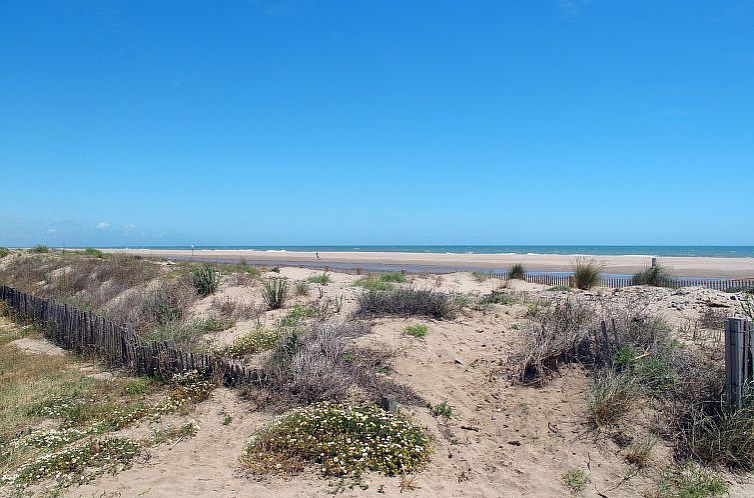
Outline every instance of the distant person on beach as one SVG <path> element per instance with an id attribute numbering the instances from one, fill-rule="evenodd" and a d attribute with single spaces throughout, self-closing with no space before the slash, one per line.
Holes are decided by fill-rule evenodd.
<path id="1" fill-rule="evenodd" d="M 320 259 L 319 253 L 317 252 L 315 252 L 316 258 L 319 259 Z"/>

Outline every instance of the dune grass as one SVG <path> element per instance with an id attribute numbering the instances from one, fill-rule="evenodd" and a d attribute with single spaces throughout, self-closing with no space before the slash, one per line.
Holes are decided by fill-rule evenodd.
<path id="1" fill-rule="evenodd" d="M 400 316 L 424 316 L 436 319 L 451 319 L 455 317 L 459 306 L 453 295 L 428 290 L 408 289 L 404 288 L 382 291 L 371 291 L 360 296 L 358 314 L 364 315 L 385 316 L 395 315 Z"/>
<path id="2" fill-rule="evenodd" d="M 307 280 L 308 282 L 322 285 L 326 285 L 332 282 L 332 280 L 330 276 L 326 272 L 319 275 L 313 276 L 308 278 Z"/>
<path id="3" fill-rule="evenodd" d="M 513 264 L 509 269 L 507 273 L 507 279 L 519 279 L 523 280 L 526 274 L 526 270 L 522 264 Z"/>
<path id="4" fill-rule="evenodd" d="M 650 266 L 632 276 L 632 285 L 646 285 L 658 287 L 670 287 L 674 286 L 673 278 L 665 267 L 657 263 L 655 266 Z"/>
<path id="5" fill-rule="evenodd" d="M 219 285 L 219 274 L 216 269 L 209 265 L 204 265 L 192 269 L 192 280 L 198 294 L 203 297 L 215 293 Z"/>
<path id="6" fill-rule="evenodd" d="M 599 277 L 605 265 L 591 258 L 577 257 L 573 263 L 574 283 L 577 288 L 583 290 L 588 290 L 595 286 L 599 283 Z"/>
<path id="7" fill-rule="evenodd" d="M 280 278 L 273 278 L 264 282 L 263 287 L 263 298 L 269 309 L 272 310 L 279 309 L 283 307 L 288 297 L 288 293 L 289 289 L 287 280 Z"/>

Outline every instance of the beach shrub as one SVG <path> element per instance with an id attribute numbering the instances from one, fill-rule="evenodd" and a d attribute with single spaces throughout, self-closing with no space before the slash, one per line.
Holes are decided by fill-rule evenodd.
<path id="1" fill-rule="evenodd" d="M 428 329 L 427 325 L 423 324 L 415 324 L 417 325 L 412 325 L 405 328 L 404 331 L 407 334 L 418 338 L 425 337 L 427 333 Z"/>
<path id="2" fill-rule="evenodd" d="M 307 280 L 312 283 L 324 285 L 326 285 L 332 281 L 331 277 L 326 273 L 328 272 L 325 272 L 320 275 L 313 276 L 308 278 Z"/>
<path id="3" fill-rule="evenodd" d="M 405 274 L 401 272 L 393 272 L 381 274 L 379 278 L 382 282 L 397 283 L 403 283 L 407 282 Z"/>
<path id="4" fill-rule="evenodd" d="M 508 279 L 519 279 L 521 280 L 525 279 L 526 272 L 524 266 L 521 264 L 513 264 L 508 271 L 507 276 Z"/>
<path id="5" fill-rule="evenodd" d="M 646 285 L 660 287 L 670 287 L 674 286 L 673 278 L 663 265 L 657 264 L 654 266 L 646 267 L 645 269 L 635 274 L 632 278 L 632 285 Z"/>
<path id="6" fill-rule="evenodd" d="M 97 249 L 90 247 L 88 247 L 83 250 L 82 254 L 93 257 L 102 258 L 104 257 L 104 253 L 101 251 Z"/>
<path id="7" fill-rule="evenodd" d="M 603 265 L 595 260 L 587 258 L 580 257 L 575 260 L 573 265 L 574 279 L 574 283 L 577 288 L 583 290 L 588 290 L 598 284 Z"/>
<path id="8" fill-rule="evenodd" d="M 50 252 L 48 246 L 40 244 L 37 245 L 29 249 L 29 252 L 34 253 L 43 254 L 48 253 Z"/>
<path id="9" fill-rule="evenodd" d="M 432 291 L 402 288 L 386 291 L 371 291 L 359 297 L 359 307 L 357 313 L 362 315 L 385 316 L 395 315 L 400 316 L 424 316 L 436 319 L 451 319 L 456 316 L 458 306 L 452 295 Z"/>
<path id="10" fill-rule="evenodd" d="M 193 283 L 198 294 L 203 297 L 214 293 L 217 289 L 219 285 L 219 274 L 212 266 L 205 265 L 192 269 L 192 275 Z"/>
<path id="11" fill-rule="evenodd" d="M 485 305 L 493 304 L 510 305 L 516 303 L 516 299 L 508 294 L 502 291 L 493 290 L 488 294 L 484 296 L 480 299 L 480 304 Z"/>
<path id="12" fill-rule="evenodd" d="M 0 247 L 0 259 L 1 259 L 9 255 L 10 254 L 10 250 L 8 248 L 4 247 Z"/>
<path id="13" fill-rule="evenodd" d="M 374 406 L 323 402 L 289 411 L 280 421 L 254 438 L 247 447 L 242 459 L 245 465 L 257 474 L 299 472 L 308 464 L 320 465 L 323 475 L 359 477 L 364 471 L 375 471 L 390 475 L 404 474 L 416 470 L 429 459 L 430 441 L 427 432 L 403 417 Z"/>
<path id="14" fill-rule="evenodd" d="M 282 308 L 288 296 L 288 284 L 287 280 L 280 278 L 273 278 L 264 282 L 262 292 L 263 298 L 267 305 L 269 310 L 273 310 Z"/>
<path id="15" fill-rule="evenodd" d="M 390 282 L 384 281 L 377 277 L 369 276 L 356 280 L 352 285 L 362 287 L 370 291 L 380 291 L 389 290 L 393 288 Z"/>

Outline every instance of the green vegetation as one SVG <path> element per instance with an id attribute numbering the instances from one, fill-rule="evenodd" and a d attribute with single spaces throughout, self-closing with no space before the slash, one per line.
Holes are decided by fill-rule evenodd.
<path id="1" fill-rule="evenodd" d="M 657 498 L 711 498 L 728 495 L 728 487 L 722 476 L 714 472 L 713 472 L 691 464 L 679 467 L 672 467 L 664 469 L 662 473 L 662 478 L 656 494 Z"/>
<path id="2" fill-rule="evenodd" d="M 599 279 L 603 266 L 603 265 L 592 259 L 580 257 L 577 257 L 573 266 L 575 286 L 579 289 L 584 290 L 588 290 L 595 286 L 599 283 Z"/>
<path id="3" fill-rule="evenodd" d="M 436 417 L 440 416 L 450 420 L 453 414 L 453 407 L 446 402 L 441 403 L 436 405 L 432 409 L 432 415 Z"/>
<path id="4" fill-rule="evenodd" d="M 657 264 L 654 266 L 648 267 L 634 275 L 632 279 L 632 285 L 646 285 L 660 287 L 671 287 L 675 285 L 671 276 L 664 266 Z"/>
<path id="5" fill-rule="evenodd" d="M 483 282 L 487 280 L 492 276 L 491 272 L 487 272 L 475 271 L 471 273 L 478 282 Z"/>
<path id="6" fill-rule="evenodd" d="M 308 296 L 309 294 L 309 288 L 306 283 L 302 282 L 298 282 L 295 284 L 294 291 L 294 295 L 297 296 Z"/>
<path id="7" fill-rule="evenodd" d="M 274 348 L 278 342 L 280 337 L 280 331 L 273 329 L 267 329 L 259 327 L 240 337 L 231 345 L 221 351 L 222 355 L 234 358 L 242 358 L 247 355 L 262 352 Z"/>
<path id="8" fill-rule="evenodd" d="M 407 334 L 418 338 L 425 337 L 427 333 L 428 329 L 427 325 L 423 324 L 415 324 L 417 325 L 412 325 L 405 328 L 404 331 Z"/>
<path id="9" fill-rule="evenodd" d="M 601 373 L 592 386 L 587 403 L 591 422 L 597 427 L 609 426 L 615 423 L 630 410 L 640 395 L 640 389 L 635 377 L 624 373 L 616 373 L 612 371 L 606 371 Z"/>
<path id="10" fill-rule="evenodd" d="M 156 430 L 153 436 L 153 442 L 156 444 L 160 444 L 171 441 L 180 440 L 192 437 L 198 432 L 198 427 L 192 422 L 188 422 L 178 427 L 170 426 Z"/>
<path id="11" fill-rule="evenodd" d="M 379 278 L 382 282 L 395 283 L 405 283 L 407 280 L 404 273 L 399 272 L 394 272 L 388 273 L 381 274 Z"/>
<path id="12" fill-rule="evenodd" d="M 82 254 L 93 257 L 102 258 L 104 257 L 104 253 L 100 250 L 89 247 L 88 247 L 83 250 Z"/>
<path id="13" fill-rule="evenodd" d="M 429 436 L 425 431 L 399 415 L 387 412 L 375 406 L 321 402 L 290 411 L 277 423 L 254 438 L 248 446 L 242 460 L 249 469 L 258 474 L 277 473 L 296 473 L 302 471 L 306 465 L 319 464 L 325 475 L 358 477 L 365 471 L 377 471 L 389 475 L 400 475 L 416 470 L 429 459 Z"/>
<path id="14" fill-rule="evenodd" d="M 518 301 L 515 298 L 506 293 L 502 291 L 493 290 L 488 294 L 484 296 L 480 299 L 480 304 L 484 305 L 495 304 L 509 305 L 514 304 Z"/>
<path id="15" fill-rule="evenodd" d="M 290 310 L 280 321 L 280 325 L 284 327 L 292 327 L 298 325 L 302 319 L 316 317 L 319 313 L 318 309 L 298 304 L 295 304 Z"/>
<path id="16" fill-rule="evenodd" d="M 519 279 L 521 280 L 525 279 L 526 271 L 522 264 L 513 264 L 510 268 L 507 274 L 507 279 Z"/>
<path id="17" fill-rule="evenodd" d="M 384 281 L 377 277 L 370 277 L 372 276 L 362 278 L 354 282 L 353 285 L 362 287 L 370 291 L 384 291 L 392 289 L 392 285 L 388 282 Z"/>
<path id="18" fill-rule="evenodd" d="M 211 265 L 204 265 L 200 267 L 192 269 L 192 280 L 198 294 L 203 297 L 214 293 L 217 289 L 219 285 L 219 274 Z"/>
<path id="19" fill-rule="evenodd" d="M 274 278 L 264 282 L 263 287 L 263 297 L 269 309 L 272 310 L 282 308 L 288 296 L 288 284 L 287 280 L 280 278 Z"/>
<path id="20" fill-rule="evenodd" d="M 0 247 L 0 259 L 1 259 L 9 255 L 10 254 L 10 250 L 8 248 L 4 247 Z"/>
<path id="21" fill-rule="evenodd" d="M 194 350 L 197 346 L 199 338 L 206 334 L 226 330 L 235 324 L 235 320 L 212 317 L 196 320 L 188 322 L 172 321 L 157 326 L 142 335 L 142 340 L 147 342 L 154 341 L 163 341 L 174 342 L 177 347 L 186 350 Z"/>
<path id="22" fill-rule="evenodd" d="M 454 297 L 448 294 L 436 292 L 429 290 L 421 290 L 406 288 L 384 291 L 371 291 L 360 296 L 358 313 L 363 315 L 386 316 L 394 315 L 401 316 L 425 316 L 436 319 L 451 319 L 456 316 L 458 305 Z"/>
<path id="23" fill-rule="evenodd" d="M 50 251 L 48 247 L 48 246 L 40 244 L 37 245 L 29 249 L 29 252 L 34 253 L 42 254 L 49 253 Z"/>
<path id="24" fill-rule="evenodd" d="M 650 456 L 656 442 L 655 438 L 651 436 L 636 437 L 630 444 L 627 449 L 625 457 L 627 463 L 635 466 L 640 469 L 646 467 L 649 462 Z"/>
<path id="25" fill-rule="evenodd" d="M 318 284 L 325 285 L 329 284 L 332 280 L 330 276 L 325 272 L 320 275 L 313 276 L 308 278 L 307 280 L 308 282 Z"/>
<path id="26" fill-rule="evenodd" d="M 564 483 L 572 493 L 579 493 L 584 490 L 589 482 L 588 476 L 582 469 L 574 468 L 564 473 L 562 477 Z"/>

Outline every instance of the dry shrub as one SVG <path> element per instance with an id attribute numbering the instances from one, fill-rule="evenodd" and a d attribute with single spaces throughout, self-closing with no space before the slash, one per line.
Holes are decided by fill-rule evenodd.
<path id="1" fill-rule="evenodd" d="M 730 313 L 729 309 L 723 308 L 718 308 L 708 307 L 700 314 L 699 321 L 699 325 L 704 329 L 722 331 L 725 327 L 725 322 Z"/>
<path id="2" fill-rule="evenodd" d="M 370 291 L 360 296 L 358 314 L 377 316 L 388 316 L 392 315 L 403 316 L 424 316 L 436 319 L 452 319 L 457 315 L 458 305 L 454 296 L 430 290 L 422 290 L 407 288 L 400 288 L 386 291 Z"/>
<path id="3" fill-rule="evenodd" d="M 218 316 L 235 320 L 249 320 L 257 317 L 264 311 L 259 307 L 252 303 L 229 297 L 221 299 L 214 298 L 211 304 L 211 308 Z"/>
<path id="4" fill-rule="evenodd" d="M 375 402 L 381 395 L 392 394 L 404 402 L 413 402 L 420 398 L 407 388 L 395 386 L 381 380 L 377 372 L 378 366 L 384 366 L 385 359 L 368 350 L 362 350 L 352 346 L 352 339 L 367 333 L 369 329 L 365 325 L 351 322 L 337 323 L 325 323 L 319 322 L 312 325 L 308 330 L 291 332 L 282 338 L 263 367 L 265 373 L 264 388 L 279 397 L 306 403 L 329 400 L 343 400 L 353 388 L 359 388 Z"/>
<path id="5" fill-rule="evenodd" d="M 163 325 L 177 321 L 185 317 L 189 308 L 196 298 L 196 293 L 190 278 L 186 275 L 163 281 L 151 288 L 144 287 L 133 289 L 124 293 L 104 310 L 104 314 L 109 318 L 122 323 L 129 323 L 138 331 L 146 330 L 157 325 Z"/>
<path id="6" fill-rule="evenodd" d="M 541 383 L 546 380 L 549 373 L 558 369 L 559 365 L 576 361 L 593 369 L 613 364 L 616 352 L 634 353 L 623 366 L 628 366 L 632 359 L 638 356 L 662 357 L 670 344 L 670 330 L 663 320 L 648 313 L 634 302 L 619 306 L 603 302 L 600 309 L 583 304 L 575 299 L 569 298 L 545 309 L 535 316 L 524 331 L 524 341 L 518 352 L 513 355 L 513 361 L 519 364 L 519 377 L 521 381 Z M 603 331 L 601 325 L 603 320 L 608 328 Z"/>
<path id="7" fill-rule="evenodd" d="M 606 369 L 599 374 L 593 384 L 587 400 L 591 423 L 598 428 L 614 424 L 622 417 L 627 414 L 641 394 L 641 390 L 636 377 L 627 373 Z"/>

